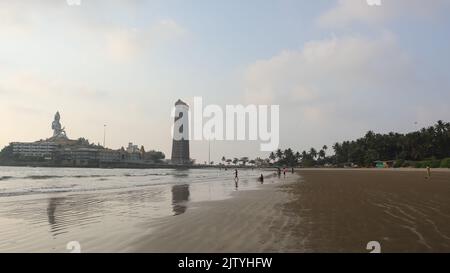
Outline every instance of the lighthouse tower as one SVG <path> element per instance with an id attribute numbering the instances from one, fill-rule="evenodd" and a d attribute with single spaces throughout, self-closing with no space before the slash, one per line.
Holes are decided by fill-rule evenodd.
<path id="1" fill-rule="evenodd" d="M 175 104 L 175 113 L 173 137 L 171 163 L 176 164 L 186 165 L 191 163 L 190 157 L 189 144 L 189 117 L 188 115 L 189 111 L 189 107 L 186 103 L 179 99 Z"/>

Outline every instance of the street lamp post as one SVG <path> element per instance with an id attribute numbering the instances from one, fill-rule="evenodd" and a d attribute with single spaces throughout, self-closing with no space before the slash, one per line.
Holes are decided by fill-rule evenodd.
<path id="1" fill-rule="evenodd" d="M 104 124 L 104 134 L 103 143 L 103 147 L 106 148 L 105 144 L 106 146 L 106 124 Z"/>

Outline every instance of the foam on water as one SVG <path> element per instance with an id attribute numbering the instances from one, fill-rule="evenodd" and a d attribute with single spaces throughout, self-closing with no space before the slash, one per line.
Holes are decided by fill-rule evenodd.
<path id="1" fill-rule="evenodd" d="M 163 185 L 203 183 L 217 183 L 225 180 L 229 180 L 233 177 L 232 170 L 227 171 L 221 170 L 204 170 L 200 169 L 194 170 L 133 169 L 89 169 L 67 168 L 39 168 L 17 167 L 0 167 L 0 198 L 5 197 L 51 193 L 64 193 L 93 192 L 109 190 L 135 190 L 144 187 Z M 254 179 L 261 173 L 258 171 L 244 170 L 240 172 L 240 176 L 243 181 L 243 187 L 248 179 Z"/>

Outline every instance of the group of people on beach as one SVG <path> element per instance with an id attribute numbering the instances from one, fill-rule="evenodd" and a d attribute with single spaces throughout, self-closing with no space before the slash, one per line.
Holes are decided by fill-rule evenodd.
<path id="1" fill-rule="evenodd" d="M 279 166 L 277 169 L 277 172 L 278 178 L 282 178 L 281 177 L 282 172 L 285 179 L 286 178 L 286 174 L 288 171 L 287 167 L 284 167 L 282 170 Z M 236 189 L 237 187 L 238 189 L 239 175 L 238 169 L 235 169 L 234 172 L 234 177 Z M 264 182 L 264 176 L 262 173 L 258 179 L 258 180 L 262 185 Z M 294 174 L 294 169 L 292 166 L 291 171 L 291 173 Z M 225 170 L 227 170 L 226 168 Z"/>
<path id="2" fill-rule="evenodd" d="M 279 178 L 281 177 L 281 173 L 283 173 L 284 178 L 286 177 L 287 169 L 287 167 L 284 167 L 282 170 L 279 166 L 277 169 L 277 173 Z M 292 175 L 294 172 L 294 168 L 292 168 L 291 171 Z"/>
<path id="3" fill-rule="evenodd" d="M 279 167 L 277 167 L 277 171 L 276 173 L 278 176 L 278 178 L 282 178 L 281 177 L 282 172 L 285 179 L 286 178 L 287 168 L 288 167 L 283 167 L 283 169 L 282 169 Z M 236 189 L 238 186 L 239 178 L 238 169 L 235 169 L 234 172 L 234 178 L 236 186 Z M 427 176 L 424 178 L 429 179 L 431 178 L 431 169 L 428 165 L 426 169 L 427 171 Z M 264 182 L 264 176 L 262 173 L 258 179 L 258 180 L 262 185 Z M 295 171 L 293 167 L 291 168 L 291 172 L 293 175 Z M 226 168 L 225 170 L 227 170 Z"/>

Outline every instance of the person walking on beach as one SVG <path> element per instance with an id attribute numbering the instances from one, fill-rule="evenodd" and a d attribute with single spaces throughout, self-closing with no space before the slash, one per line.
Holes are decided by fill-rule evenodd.
<path id="1" fill-rule="evenodd" d="M 235 178 L 234 176 L 235 183 L 235 187 L 237 191 L 238 188 L 238 181 L 239 183 L 238 171 L 236 168 L 234 172 L 235 172 Z"/>
<path id="2" fill-rule="evenodd" d="M 263 174 L 261 174 L 259 180 L 261 183 L 262 185 L 264 182 L 264 178 Z"/>
<path id="3" fill-rule="evenodd" d="M 283 168 L 283 173 L 285 179 L 286 177 L 286 168 L 287 167 Z"/>
<path id="4" fill-rule="evenodd" d="M 291 171 L 293 175 L 294 173 L 294 168 L 292 166 L 292 170 Z"/>

